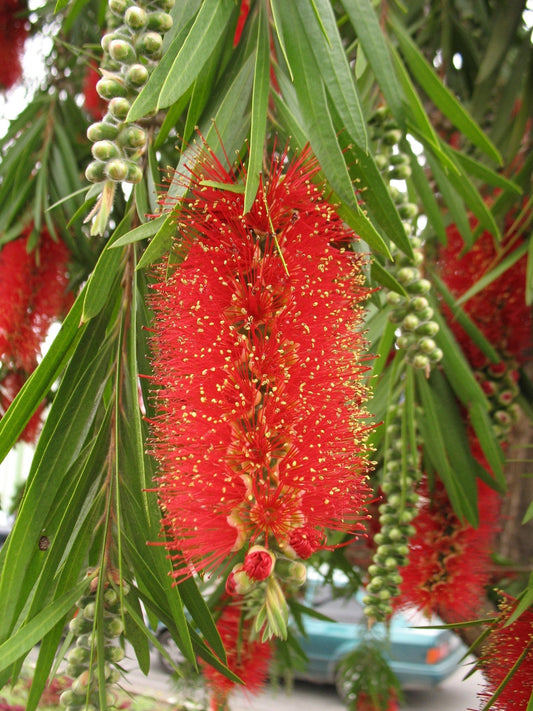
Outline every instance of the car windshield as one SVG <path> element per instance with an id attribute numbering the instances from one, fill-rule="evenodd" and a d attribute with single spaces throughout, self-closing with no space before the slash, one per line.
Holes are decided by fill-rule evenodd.
<path id="1" fill-rule="evenodd" d="M 364 613 L 362 605 L 353 597 L 347 598 L 330 586 L 318 586 L 313 590 L 312 605 L 316 611 L 329 617 L 337 622 L 355 624 L 362 622 L 364 619 Z"/>

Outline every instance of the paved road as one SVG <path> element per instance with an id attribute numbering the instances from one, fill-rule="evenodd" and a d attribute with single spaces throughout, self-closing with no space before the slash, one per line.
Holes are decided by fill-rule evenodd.
<path id="1" fill-rule="evenodd" d="M 231 703 L 231 711 L 294 711 L 298 709 L 302 711 L 344 711 L 345 707 L 338 697 L 333 687 L 296 682 L 293 690 L 287 693 L 280 689 L 268 688 L 258 696 L 248 697 L 242 692 L 236 693 Z M 481 680 L 480 675 L 475 675 L 463 682 L 462 679 L 469 666 L 457 670 L 455 674 L 437 688 L 427 691 L 409 691 L 405 693 L 405 702 L 401 707 L 401 711 L 463 711 L 480 708 L 476 698 Z M 155 653 L 153 653 L 150 675 L 146 677 L 137 669 L 134 661 L 130 657 L 126 666 L 131 670 L 127 677 L 128 686 L 132 692 L 136 691 L 152 695 L 157 699 L 178 703 L 189 695 L 176 688 L 176 683 L 165 673 L 159 667 Z"/>

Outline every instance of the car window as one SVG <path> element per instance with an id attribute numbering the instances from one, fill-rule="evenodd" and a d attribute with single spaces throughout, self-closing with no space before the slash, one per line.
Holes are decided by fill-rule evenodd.
<path id="1" fill-rule="evenodd" d="M 337 595 L 334 589 L 328 586 L 319 586 L 315 589 L 312 603 L 315 610 L 331 618 L 337 622 L 357 624 L 363 621 L 365 617 L 362 605 L 353 597 L 348 598 Z"/>

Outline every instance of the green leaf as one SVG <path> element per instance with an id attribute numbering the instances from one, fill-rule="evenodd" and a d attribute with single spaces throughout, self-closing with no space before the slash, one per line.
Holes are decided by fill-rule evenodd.
<path id="1" fill-rule="evenodd" d="M 174 213 L 168 213 L 160 224 L 159 228 L 151 241 L 148 245 L 138 262 L 137 269 L 142 269 L 154 262 L 171 248 L 173 237 L 177 231 L 176 220 Z"/>
<path id="2" fill-rule="evenodd" d="M 256 41 L 257 47 L 255 60 L 252 99 L 250 142 L 244 205 L 244 213 L 249 212 L 254 201 L 259 184 L 262 167 L 267 123 L 267 114 L 270 89 L 270 59 L 268 17 L 262 3 L 259 9 L 259 14 L 257 22 L 257 37 Z"/>
<path id="3" fill-rule="evenodd" d="M 364 119 L 352 72 L 348 63 L 330 0 L 316 0 L 312 7 L 307 0 L 298 0 L 294 3 L 300 18 L 300 24 L 304 29 L 325 86 L 339 116 L 343 128 L 364 152 L 368 151 L 368 138 Z"/>
<path id="4" fill-rule="evenodd" d="M 109 244 L 110 249 L 118 248 L 154 236 L 159 230 L 168 217 L 168 215 L 161 215 L 131 230 L 124 235 L 116 239 Z"/>
<path id="5" fill-rule="evenodd" d="M 457 163 L 461 165 L 462 169 L 467 173 L 482 181 L 482 183 L 495 186 L 511 192 L 517 196 L 523 192 L 519 185 L 508 179 L 503 175 L 492 170 L 480 162 L 468 155 L 454 149 L 450 146 L 447 146 L 447 150 L 454 158 Z"/>
<path id="6" fill-rule="evenodd" d="M 370 0 L 341 0 L 364 52 L 366 58 L 372 69 L 387 104 L 396 120 L 402 125 L 404 124 L 404 115 L 403 96 L 395 74 L 387 43 L 374 8 Z"/>
<path id="7" fill-rule="evenodd" d="M 432 269 L 431 274 L 431 279 L 444 301 L 451 310 L 453 318 L 467 334 L 475 345 L 485 354 L 490 361 L 496 363 L 501 360 L 501 355 L 487 339 L 457 302 L 456 299 L 438 275 Z"/>
<path id="8" fill-rule="evenodd" d="M 81 321 L 84 323 L 93 318 L 101 311 L 107 300 L 113 284 L 119 276 L 123 253 L 111 248 L 114 240 L 128 232 L 131 222 L 132 214 L 129 210 L 110 238 L 99 258 L 88 280 L 86 287 Z"/>
<path id="9" fill-rule="evenodd" d="M 294 84 L 301 111 L 303 126 L 312 148 L 329 183 L 340 199 L 355 212 L 359 211 L 352 184 L 339 143 L 326 97 L 326 90 L 313 54 L 293 3 L 285 3 L 279 6 L 280 16 L 286 41 L 286 48 L 294 76 Z"/>
<path id="10" fill-rule="evenodd" d="M 31 650 L 55 624 L 61 620 L 73 606 L 80 595 L 87 586 L 87 578 L 85 577 L 58 599 L 49 605 L 25 625 L 16 632 L 11 638 L 0 645 L 0 671 L 4 670 Z"/>
<path id="11" fill-rule="evenodd" d="M 170 45 L 132 106 L 126 120 L 134 122 L 154 109 L 165 108 L 177 101 L 190 87 L 208 60 L 220 37 L 225 33 L 235 7 L 233 0 L 204 0 L 184 41 L 180 33 Z"/>
<path id="12" fill-rule="evenodd" d="M 495 478 L 493 485 L 501 492 L 505 492 L 506 488 L 506 482 L 503 470 L 505 459 L 502 449 L 495 435 L 491 419 L 485 408 L 479 403 L 473 403 L 469 409 L 469 419 L 476 433 L 479 442 Z"/>
<path id="13" fill-rule="evenodd" d="M 499 71 L 504 57 L 509 50 L 510 45 L 515 41 L 517 29 L 521 22 L 525 4 L 523 0 L 507 0 L 504 5 L 498 6 L 494 14 L 494 19 L 492 25 L 492 32 L 485 45 L 485 54 L 479 67 L 476 79 L 476 84 L 480 84 L 488 79 L 495 71 Z"/>
<path id="14" fill-rule="evenodd" d="M 107 380 L 110 349 L 105 335 L 109 314 L 104 310 L 102 318 L 94 319 L 86 328 L 61 382 L 44 426 L 34 455 L 25 490 L 25 494 L 8 543 L 0 580 L 0 598 L 2 609 L 0 620 L 0 640 L 5 638 L 11 630 L 20 608 L 33 586 L 32 581 L 27 585 L 25 576 L 45 523 L 64 479 L 81 451 L 98 409 Z M 17 576 L 10 574 L 16 568 Z"/>
<path id="15" fill-rule="evenodd" d="M 424 57 L 399 21 L 389 13 L 388 21 L 397 39 L 402 53 L 411 71 L 428 96 L 444 115 L 473 143 L 499 164 L 502 163 L 501 154 L 474 120 L 443 83 Z"/>
<path id="16" fill-rule="evenodd" d="M 454 402 L 444 380 L 438 371 L 432 371 L 430 383 L 421 371 L 415 371 L 417 389 L 420 395 L 424 414 L 419 423 L 424 443 L 424 457 L 428 458 L 442 479 L 453 507 L 458 516 L 465 519 L 473 526 L 478 526 L 479 514 L 477 507 L 477 499 L 476 476 L 481 468 L 469 454 L 469 447 L 459 411 Z"/>

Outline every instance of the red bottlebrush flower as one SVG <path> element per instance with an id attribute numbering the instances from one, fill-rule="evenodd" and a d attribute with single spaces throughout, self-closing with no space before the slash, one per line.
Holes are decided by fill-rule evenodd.
<path id="1" fill-rule="evenodd" d="M 464 304 L 463 308 L 488 341 L 500 351 L 505 358 L 514 358 L 521 362 L 530 355 L 533 347 L 533 319 L 530 307 L 526 305 L 524 294 L 526 279 L 527 255 L 525 255 L 512 266 Z M 506 233 L 501 246 L 496 247 L 494 238 L 487 232 L 482 233 L 468 252 L 461 256 L 464 244 L 456 225 L 451 225 L 447 230 L 448 245 L 440 250 L 438 264 L 441 277 L 455 297 L 461 296 L 487 272 L 494 268 L 499 252 L 517 238 L 510 230 Z M 469 362 L 477 369 L 487 364 L 487 358 L 470 340 L 454 319 L 448 308 L 444 307 L 446 317 Z M 476 221 L 472 219 L 472 226 L 476 226 Z"/>
<path id="2" fill-rule="evenodd" d="M 260 581 L 265 580 L 273 572 L 275 561 L 275 556 L 263 546 L 257 545 L 251 547 L 245 557 L 243 565 L 243 570 L 251 580 Z"/>
<path id="3" fill-rule="evenodd" d="M 250 9 L 251 0 L 241 0 L 241 6 L 233 41 L 233 47 L 237 46 L 241 38 L 244 27 L 249 13 Z"/>
<path id="4" fill-rule="evenodd" d="M 34 251 L 28 252 L 28 241 L 31 231 L 31 225 L 21 237 L 6 244 L 0 253 L 0 358 L 7 366 L 31 372 L 35 366 L 40 349 L 52 321 L 62 313 L 66 302 L 66 292 L 68 281 L 66 266 L 70 255 L 64 243 L 54 241 L 45 228 L 40 235 L 38 247 Z"/>
<path id="5" fill-rule="evenodd" d="M 311 181 L 318 168 L 306 152 L 283 171 L 286 155 L 274 160 L 267 182 L 261 185 L 251 211 L 243 215 L 243 195 L 233 189 L 236 178 L 212 156 L 204 159 L 192 180 L 193 199 L 178 214 L 182 241 L 177 254 L 182 263 L 167 280 L 164 267 L 152 301 L 155 312 L 154 366 L 158 415 L 153 423 L 153 449 L 160 466 L 158 492 L 164 513 L 163 522 L 177 561 L 176 576 L 231 563 L 231 554 L 247 544 L 262 543 L 271 550 L 288 544 L 293 531 L 305 526 L 323 539 L 325 528 L 355 534 L 360 528 L 361 511 L 367 495 L 363 413 L 365 368 L 361 363 L 361 303 L 368 293 L 362 286 L 361 257 L 342 248 L 353 237 Z"/>
<path id="6" fill-rule="evenodd" d="M 324 537 L 322 532 L 308 526 L 304 526 L 292 530 L 289 539 L 289 546 L 296 555 L 302 559 L 306 560 L 317 550 L 322 547 Z"/>
<path id="7" fill-rule="evenodd" d="M 240 678 L 244 684 L 247 691 L 253 694 L 258 692 L 266 681 L 272 652 L 270 643 L 262 641 L 252 630 L 253 621 L 243 617 L 243 607 L 238 603 L 223 598 L 224 607 L 217 621 L 217 626 L 227 657 L 227 667 Z M 210 665 L 200 661 L 207 684 L 211 692 L 211 707 L 212 711 L 227 709 L 227 700 L 230 693 L 235 687 L 235 683 L 219 672 Z"/>
<path id="8" fill-rule="evenodd" d="M 84 104 L 87 111 L 94 120 L 99 120 L 107 113 L 107 103 L 98 93 L 95 86 L 101 77 L 98 71 L 98 66 L 95 61 L 91 61 L 86 72 L 83 85 Z"/>
<path id="9" fill-rule="evenodd" d="M 494 622 L 482 655 L 477 666 L 482 670 L 485 681 L 485 688 L 479 695 L 481 701 L 484 706 L 500 686 L 508 674 L 511 676 L 491 706 L 494 711 L 526 711 L 533 687 L 533 608 L 529 608 L 512 623 L 507 624 L 517 605 L 517 600 L 505 594 L 500 605 L 500 614 Z"/>
<path id="10" fill-rule="evenodd" d="M 27 4 L 22 0 L 2 0 L 0 11 L 0 90 L 10 88 L 20 79 L 22 72 L 21 57 L 25 40 L 27 36 L 27 30 L 26 21 L 23 15 Z"/>
<path id="11" fill-rule="evenodd" d="M 467 522 L 460 520 L 454 512 L 443 484 L 437 481 L 433 490 L 429 492 L 427 480 L 423 479 L 420 488 L 420 508 L 413 522 L 415 532 L 410 541 L 408 563 L 400 570 L 403 580 L 400 586 L 400 595 L 395 602 L 396 608 L 415 607 L 427 615 L 438 614 L 448 621 L 464 621 L 475 617 L 490 578 L 490 547 L 497 528 L 496 524 L 500 499 L 499 494 L 479 479 L 478 484 L 478 503 L 480 514 L 480 524 L 476 529 Z"/>
<path id="12" fill-rule="evenodd" d="M 24 384 L 26 377 L 21 371 L 9 371 L 0 375 L 0 419 L 4 416 L 8 408 Z M 33 414 L 19 438 L 19 440 L 33 444 L 36 440 L 40 431 L 42 423 L 42 416 L 44 408 L 44 403 L 42 403 Z"/>

